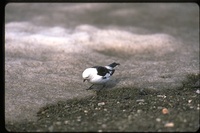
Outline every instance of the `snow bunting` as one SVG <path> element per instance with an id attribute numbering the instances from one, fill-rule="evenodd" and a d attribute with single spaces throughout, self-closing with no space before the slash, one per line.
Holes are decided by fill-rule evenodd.
<path id="1" fill-rule="evenodd" d="M 85 69 L 82 74 L 83 80 L 84 83 L 86 80 L 92 84 L 87 90 L 91 89 L 93 85 L 97 84 L 102 85 L 104 86 L 101 88 L 104 88 L 106 83 L 110 78 L 110 76 L 112 76 L 114 74 L 115 70 L 114 68 L 118 65 L 120 65 L 119 63 L 115 63 L 115 62 L 111 64 L 106 66 L 94 66 L 90 68 Z"/>

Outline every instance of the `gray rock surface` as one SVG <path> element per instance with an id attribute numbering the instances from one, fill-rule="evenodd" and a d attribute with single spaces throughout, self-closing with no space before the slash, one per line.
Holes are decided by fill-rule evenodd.
<path id="1" fill-rule="evenodd" d="M 95 65 L 106 65 L 115 61 L 121 64 L 117 69 L 111 81 L 107 88 L 115 88 L 130 87 L 160 89 L 160 90 L 168 88 L 175 89 L 182 86 L 182 82 L 188 74 L 199 74 L 199 9 L 198 5 L 191 3 L 174 4 L 166 3 L 161 4 L 131 3 L 126 4 L 108 3 L 104 4 L 90 3 L 79 4 L 67 3 L 52 4 L 48 3 L 25 3 L 9 3 L 5 9 L 5 106 L 5 113 L 6 121 L 21 121 L 25 119 L 32 120 L 36 120 L 36 114 L 39 109 L 47 104 L 74 98 L 79 98 L 94 95 L 94 92 L 84 90 L 90 85 L 82 82 L 81 74 L 85 68 Z"/>

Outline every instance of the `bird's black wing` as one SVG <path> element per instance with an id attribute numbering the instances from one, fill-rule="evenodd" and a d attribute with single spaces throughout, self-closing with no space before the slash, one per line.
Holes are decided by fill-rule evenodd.
<path id="1" fill-rule="evenodd" d="M 108 72 L 109 74 L 109 70 L 107 68 L 100 66 L 95 66 L 92 68 L 96 68 L 97 70 L 97 74 L 101 76 L 105 76 Z"/>
<path id="2" fill-rule="evenodd" d="M 113 68 L 118 65 L 121 65 L 118 63 L 114 62 L 111 64 L 107 66 L 109 66 Z"/>

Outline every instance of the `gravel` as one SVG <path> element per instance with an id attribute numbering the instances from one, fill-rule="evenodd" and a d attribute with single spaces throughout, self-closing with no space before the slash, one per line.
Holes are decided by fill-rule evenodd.
<path id="1" fill-rule="evenodd" d="M 37 113 L 37 122 L 30 121 L 18 122 L 12 123 L 10 122 L 6 124 L 6 129 L 9 131 L 27 132 L 32 131 L 55 132 L 59 132 L 64 131 L 71 132 L 75 131 L 82 132 L 87 132 L 91 131 L 96 132 L 106 132 L 110 131 L 115 132 L 126 131 L 124 132 L 133 131 L 149 131 L 153 132 L 162 131 L 182 131 L 193 132 L 199 130 L 199 106 L 200 108 L 199 99 L 199 94 L 195 92 L 197 90 L 191 87 L 199 79 L 199 75 L 188 75 L 187 80 L 183 82 L 183 87 L 179 88 L 176 90 L 170 88 L 164 91 L 152 90 L 151 89 L 145 90 L 145 95 L 140 93 L 139 88 L 130 87 L 130 88 L 105 89 L 100 91 L 91 90 L 96 95 L 80 99 L 76 99 L 64 101 L 57 102 L 56 104 L 51 104 L 44 107 L 40 109 Z M 130 97 L 123 97 L 128 95 Z"/>

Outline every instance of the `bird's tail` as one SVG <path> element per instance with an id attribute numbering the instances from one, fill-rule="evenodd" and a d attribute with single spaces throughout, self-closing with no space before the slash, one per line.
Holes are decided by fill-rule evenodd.
<path id="1" fill-rule="evenodd" d="M 111 64 L 107 66 L 109 66 L 113 68 L 117 66 L 117 65 L 121 65 L 118 63 L 114 62 Z"/>

